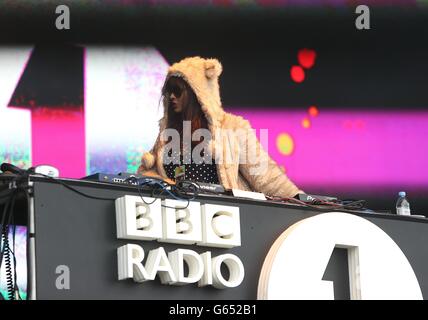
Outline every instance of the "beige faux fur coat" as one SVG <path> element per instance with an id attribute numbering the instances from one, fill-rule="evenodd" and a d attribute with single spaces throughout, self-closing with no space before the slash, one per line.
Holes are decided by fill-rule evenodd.
<path id="1" fill-rule="evenodd" d="M 208 150 L 211 157 L 215 160 L 219 181 L 226 189 L 238 189 L 259 192 L 272 196 L 291 197 L 303 192 L 284 174 L 278 166 L 268 155 L 260 144 L 248 121 L 240 117 L 224 111 L 221 104 L 219 92 L 218 78 L 222 71 L 222 65 L 215 59 L 205 59 L 198 57 L 192 57 L 183 60 L 171 66 L 168 71 L 167 80 L 172 76 L 177 76 L 182 78 L 188 83 L 195 93 L 208 122 L 208 126 L 212 136 Z M 138 172 L 140 174 L 155 174 L 167 179 L 163 163 L 163 156 L 165 143 L 161 134 L 166 127 L 167 121 L 167 101 L 165 96 L 164 101 L 164 116 L 159 123 L 160 131 L 152 150 L 144 154 Z"/>

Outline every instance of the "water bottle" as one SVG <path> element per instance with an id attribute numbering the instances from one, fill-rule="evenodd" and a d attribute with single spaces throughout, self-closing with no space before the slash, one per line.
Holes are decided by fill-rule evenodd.
<path id="1" fill-rule="evenodd" d="M 406 192 L 402 191 L 398 193 L 399 197 L 396 203 L 396 211 L 397 215 L 410 215 L 410 206 L 408 201 L 406 197 Z"/>

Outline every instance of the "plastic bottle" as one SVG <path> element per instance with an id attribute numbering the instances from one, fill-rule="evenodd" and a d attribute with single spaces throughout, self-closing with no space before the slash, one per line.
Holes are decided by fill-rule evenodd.
<path id="1" fill-rule="evenodd" d="M 399 197 L 397 200 L 396 205 L 396 211 L 397 215 L 411 215 L 410 210 L 410 205 L 406 197 L 406 192 L 402 191 L 398 193 Z"/>

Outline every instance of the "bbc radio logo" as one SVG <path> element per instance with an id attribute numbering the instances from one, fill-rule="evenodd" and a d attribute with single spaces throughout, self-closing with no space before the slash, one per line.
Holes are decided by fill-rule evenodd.
<path id="1" fill-rule="evenodd" d="M 259 277 L 257 299 L 312 299 L 331 300 L 335 299 L 333 281 L 323 280 L 323 276 L 335 247 L 347 249 L 350 299 L 400 299 L 423 300 L 423 296 L 418 280 L 410 263 L 400 248 L 389 235 L 369 220 L 351 214 L 339 212 L 330 212 L 304 219 L 287 228 L 274 242 L 266 256 Z M 117 238 L 128 239 L 224 248 L 241 246 L 239 207 L 206 204 L 202 205 L 198 202 L 190 202 L 188 207 L 183 208 L 183 201 L 154 199 L 150 197 L 125 196 L 116 200 Z M 138 283 L 154 280 L 157 274 L 162 284 L 173 285 L 197 284 L 199 287 L 210 286 L 220 289 L 237 287 L 242 283 L 245 274 L 242 262 L 236 255 L 228 253 L 212 257 L 210 250 L 200 254 L 192 250 L 180 248 L 168 253 L 161 247 L 149 251 L 147 258 L 142 246 L 135 244 L 127 244 L 117 249 L 119 280 L 132 279 Z M 70 289 L 70 271 L 67 266 L 58 266 L 56 273 L 61 275 L 57 278 L 56 285 L 58 289 Z M 229 276 L 226 280 L 220 271 L 223 263 L 228 269 Z"/>
<path id="2" fill-rule="evenodd" d="M 241 245 L 239 207 L 202 204 L 194 201 L 188 202 L 168 199 L 162 200 L 149 197 L 140 197 L 127 195 L 116 200 L 117 238 L 147 241 L 156 240 L 160 242 L 223 248 L 232 248 Z M 168 253 L 161 247 L 149 251 L 144 266 L 145 252 L 142 246 L 134 244 L 127 244 L 117 249 L 118 261 L 118 280 L 124 280 L 130 278 L 139 283 L 154 280 L 158 274 L 162 284 L 173 285 L 183 285 L 197 283 L 199 287 L 210 286 L 220 289 L 230 288 L 239 286 L 244 278 L 244 265 L 236 255 L 228 253 L 213 257 L 210 251 L 199 254 L 193 250 L 180 248 Z M 223 276 L 221 270 L 222 263 L 228 268 L 229 274 L 228 280 Z M 185 271 L 185 262 L 188 268 L 187 275 Z"/>

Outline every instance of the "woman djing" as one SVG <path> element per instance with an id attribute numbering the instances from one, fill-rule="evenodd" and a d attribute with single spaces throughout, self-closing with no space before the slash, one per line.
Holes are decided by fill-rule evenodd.
<path id="1" fill-rule="evenodd" d="M 283 197 L 293 197 L 299 193 L 303 193 L 281 170 L 262 148 L 248 121 L 239 116 L 228 113 L 223 110 L 220 98 L 218 79 L 222 71 L 222 67 L 217 59 L 205 59 L 198 57 L 191 57 L 174 64 L 170 67 L 162 90 L 164 110 L 164 115 L 160 122 L 160 131 L 152 151 L 144 153 L 138 173 L 145 175 L 158 175 L 165 179 L 178 179 L 184 176 L 186 180 L 208 183 L 221 184 L 226 189 L 234 189 L 248 190 Z"/>

